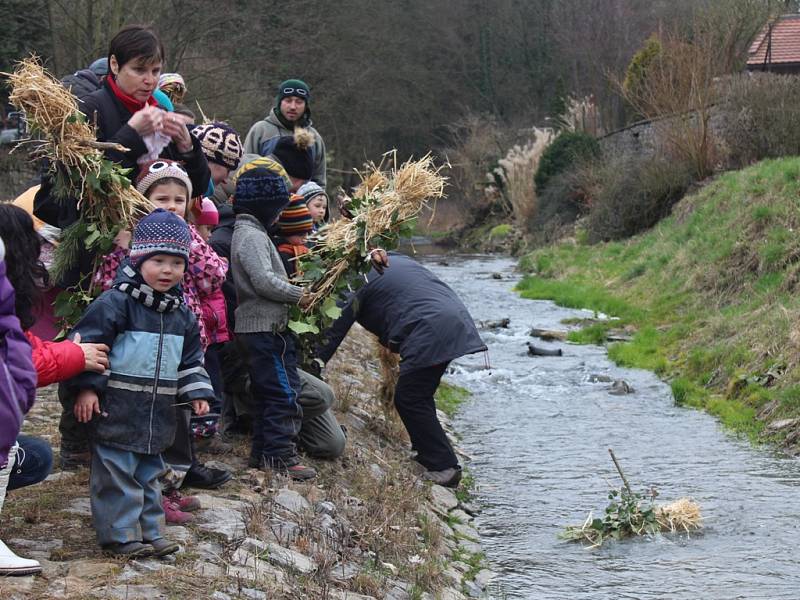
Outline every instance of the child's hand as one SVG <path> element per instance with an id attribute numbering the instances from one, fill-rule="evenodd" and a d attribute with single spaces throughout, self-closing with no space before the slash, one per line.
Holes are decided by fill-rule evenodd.
<path id="1" fill-rule="evenodd" d="M 303 294 L 298 302 L 298 306 L 303 309 L 305 309 L 311 303 L 312 299 L 310 294 L 307 288 L 303 290 Z"/>
<path id="2" fill-rule="evenodd" d="M 77 420 L 82 423 L 87 423 L 92 419 L 94 414 L 100 414 L 99 402 L 97 394 L 94 390 L 86 389 L 78 393 L 74 408 L 74 414 Z"/>
<path id="3" fill-rule="evenodd" d="M 191 402 L 194 413 L 199 416 L 203 416 L 209 412 L 209 403 L 205 400 L 194 400 Z"/>

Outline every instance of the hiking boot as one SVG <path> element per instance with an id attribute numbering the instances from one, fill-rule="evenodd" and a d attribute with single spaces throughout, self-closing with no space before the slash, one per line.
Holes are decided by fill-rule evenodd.
<path id="1" fill-rule="evenodd" d="M 199 488 L 204 489 L 215 489 L 221 486 L 232 478 L 232 474 L 228 471 L 220 469 L 210 468 L 200 463 L 195 463 L 190 468 L 186 474 L 183 481 L 182 486 Z"/>
<path id="2" fill-rule="evenodd" d="M 163 557 L 176 552 L 180 549 L 179 544 L 170 541 L 164 538 L 157 538 L 159 539 L 145 541 L 153 548 L 153 555 L 157 557 Z"/>
<path id="3" fill-rule="evenodd" d="M 154 548 L 148 544 L 136 541 L 131 542 L 107 544 L 101 548 L 105 555 L 116 558 L 142 558 L 152 556 L 154 552 Z"/>
<path id="4" fill-rule="evenodd" d="M 173 490 L 163 495 L 171 502 L 177 505 L 181 511 L 192 512 L 202 508 L 199 499 L 195 496 L 184 496 L 177 490 Z"/>
<path id="5" fill-rule="evenodd" d="M 277 473 L 289 476 L 292 480 L 299 481 L 304 481 L 314 479 L 317 475 L 316 470 L 312 467 L 301 464 L 299 457 L 293 456 L 288 458 L 270 457 L 262 457 L 258 468 L 265 470 L 271 470 Z"/>
<path id="6" fill-rule="evenodd" d="M 425 471 L 422 475 L 423 479 L 445 487 L 456 488 L 458 485 L 462 477 L 462 470 L 460 466 L 454 467 L 438 471 Z"/>
<path id="7" fill-rule="evenodd" d="M 23 558 L 17 555 L 0 540 L 0 576 L 19 576 L 34 575 L 39 573 L 43 570 L 40 564 L 37 560 Z"/>
<path id="8" fill-rule="evenodd" d="M 162 500 L 162 507 L 164 511 L 165 521 L 168 524 L 182 525 L 194 521 L 194 516 L 187 512 L 183 512 L 177 503 L 173 502 L 167 497 L 163 495 Z"/>

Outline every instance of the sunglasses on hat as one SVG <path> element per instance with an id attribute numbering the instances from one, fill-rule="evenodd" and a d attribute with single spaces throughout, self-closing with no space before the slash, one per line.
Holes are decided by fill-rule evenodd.
<path id="1" fill-rule="evenodd" d="M 292 95 L 296 95 L 300 97 L 304 98 L 308 96 L 308 91 L 302 88 L 294 88 L 288 87 L 282 89 L 282 94 L 287 96 Z"/>

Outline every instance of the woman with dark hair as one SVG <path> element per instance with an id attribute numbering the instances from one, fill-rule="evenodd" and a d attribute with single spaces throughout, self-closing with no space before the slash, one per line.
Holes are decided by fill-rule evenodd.
<path id="1" fill-rule="evenodd" d="M 0 236 L 5 243 L 6 276 L 15 291 L 15 313 L 32 348 L 33 362 L 37 377 L 37 387 L 41 387 L 70 378 L 86 370 L 102 372 L 108 367 L 107 348 L 104 344 L 81 343 L 79 338 L 75 341 L 50 342 L 42 340 L 29 331 L 35 320 L 35 311 L 40 301 L 42 292 L 48 285 L 48 273 L 39 259 L 41 240 L 35 231 L 32 218 L 26 211 L 12 204 L 0 204 Z M 12 470 L 7 490 L 38 483 L 49 474 L 52 464 L 52 453 L 49 444 L 38 438 L 21 435 L 18 439 L 17 463 Z"/>
<path id="2" fill-rule="evenodd" d="M 111 40 L 108 53 L 109 72 L 101 88 L 80 100 L 79 107 L 91 123 L 96 124 L 98 141 L 115 142 L 126 148 L 126 151 L 108 149 L 103 152 L 107 158 L 131 170 L 131 178 L 135 177 L 139 164 L 161 157 L 182 162 L 190 178 L 194 190 L 207 190 L 210 178 L 208 164 L 198 140 L 191 135 L 189 127 L 175 114 L 161 109 L 152 94 L 156 89 L 165 58 L 163 45 L 154 31 L 147 26 L 131 25 L 123 28 Z M 51 178 L 46 177 L 36 197 L 34 208 L 35 215 L 47 223 L 63 229 L 78 219 L 78 202 L 65 202 L 54 197 Z M 80 273 L 75 273 L 63 283 L 74 284 L 80 275 L 90 272 L 91 257 L 79 257 Z"/>

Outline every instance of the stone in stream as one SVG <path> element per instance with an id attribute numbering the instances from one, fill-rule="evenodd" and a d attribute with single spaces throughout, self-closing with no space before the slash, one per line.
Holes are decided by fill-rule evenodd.
<path id="1" fill-rule="evenodd" d="M 614 380 L 611 376 L 603 374 L 591 374 L 588 379 L 589 383 L 610 383 Z"/>
<path id="2" fill-rule="evenodd" d="M 528 349 L 528 355 L 533 356 L 562 356 L 563 354 L 561 348 L 552 349 L 548 349 L 536 346 L 528 341 L 527 345 Z"/>
<path id="3" fill-rule="evenodd" d="M 537 337 L 545 341 L 565 341 L 567 336 L 567 331 L 562 331 L 542 329 L 533 327 L 529 332 L 529 336 L 533 337 Z"/>
<path id="4" fill-rule="evenodd" d="M 624 395 L 634 393 L 635 391 L 633 387 L 625 381 L 621 379 L 617 379 L 619 380 L 615 380 L 609 388 L 609 394 L 614 395 Z"/>
<path id="5" fill-rule="evenodd" d="M 510 323 L 510 318 L 502 318 L 496 320 L 478 321 L 476 324 L 478 329 L 485 330 L 499 329 L 502 328 L 504 329 L 509 327 Z"/>
<path id="6" fill-rule="evenodd" d="M 495 272 L 491 274 L 492 279 L 498 280 L 500 280 L 503 278 L 501 273 L 497 272 Z"/>

